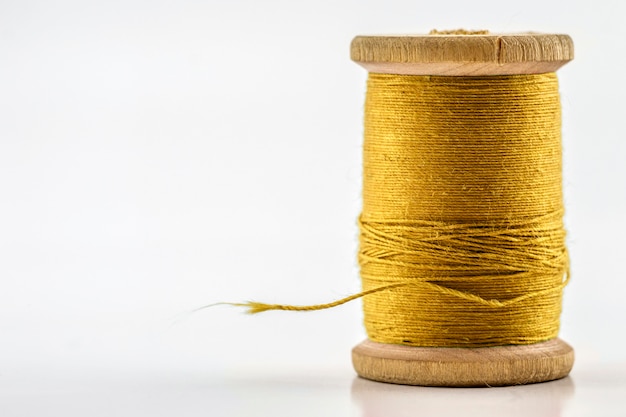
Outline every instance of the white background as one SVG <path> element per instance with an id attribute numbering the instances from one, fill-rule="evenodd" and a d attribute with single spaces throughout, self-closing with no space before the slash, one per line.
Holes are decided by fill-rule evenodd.
<path id="1" fill-rule="evenodd" d="M 190 314 L 191 309 L 214 302 L 249 300 L 301 304 L 327 302 L 359 290 L 356 219 L 360 206 L 362 112 L 366 72 L 349 60 L 349 43 L 356 34 L 424 33 L 432 29 L 488 29 L 493 32 L 539 31 L 571 34 L 576 46 L 576 59 L 559 71 L 563 104 L 565 193 L 573 277 L 565 293 L 561 337 L 576 347 L 578 368 L 625 364 L 623 320 L 626 315 L 624 265 L 626 146 L 624 138 L 625 4 L 619 1 L 362 1 L 45 1 L 1 0 L 0 15 L 0 386 L 26 386 L 22 397 L 9 397 L 8 410 L 18 415 L 32 381 L 137 375 L 147 378 L 240 378 L 278 374 L 353 377 L 349 350 L 364 337 L 359 301 L 323 312 L 246 315 L 236 308 L 220 306 Z"/>

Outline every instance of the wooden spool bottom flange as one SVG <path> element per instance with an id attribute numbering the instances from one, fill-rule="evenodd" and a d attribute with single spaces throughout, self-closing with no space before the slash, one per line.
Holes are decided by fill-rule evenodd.
<path id="1" fill-rule="evenodd" d="M 353 366 L 360 377 L 376 381 L 399 384 L 427 386 L 468 387 L 502 386 L 528 384 L 555 380 L 567 376 L 572 368 L 574 360 L 574 351 L 568 344 L 558 339 L 530 345 L 503 346 L 482 348 L 445 348 L 415 347 L 377 343 L 367 340 L 356 346 L 352 352 Z"/>

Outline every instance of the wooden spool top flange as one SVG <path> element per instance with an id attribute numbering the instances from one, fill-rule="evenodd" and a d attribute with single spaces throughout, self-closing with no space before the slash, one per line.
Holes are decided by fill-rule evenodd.
<path id="1" fill-rule="evenodd" d="M 573 40 L 566 34 L 547 34 L 525 33 L 521 34 L 453 34 L 378 36 L 358 36 L 353 39 L 351 46 L 351 59 L 371 72 L 393 74 L 424 75 L 474 76 L 518 74 L 535 74 L 553 72 L 574 58 Z"/>

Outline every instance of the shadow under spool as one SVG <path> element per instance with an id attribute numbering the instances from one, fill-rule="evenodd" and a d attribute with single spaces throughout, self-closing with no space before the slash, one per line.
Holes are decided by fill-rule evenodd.
<path id="1" fill-rule="evenodd" d="M 521 74 L 537 74 L 553 72 L 573 59 L 573 44 L 570 36 L 558 34 L 488 34 L 463 34 L 408 36 L 357 36 L 351 43 L 351 59 L 370 72 L 403 75 L 486 76 Z M 419 347 L 385 344 L 366 340 L 352 350 L 353 367 L 361 377 L 377 381 L 410 385 L 458 387 L 515 385 L 542 382 L 563 378 L 569 374 L 574 362 L 574 350 L 559 338 L 530 345 L 514 345 L 479 348 Z"/>

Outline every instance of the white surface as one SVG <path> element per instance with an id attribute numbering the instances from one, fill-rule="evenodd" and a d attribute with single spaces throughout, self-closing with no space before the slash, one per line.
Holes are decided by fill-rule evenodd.
<path id="1" fill-rule="evenodd" d="M 74 403 L 75 413 L 98 404 L 148 411 L 161 410 L 158 403 L 203 405 L 206 390 L 221 398 L 231 395 L 213 375 L 251 375 L 231 380 L 232 394 L 267 400 L 289 382 L 279 381 L 264 389 L 263 375 L 296 374 L 295 399 L 309 394 L 304 375 L 339 375 L 339 389 L 313 393 L 346 410 L 351 408 L 349 350 L 364 338 L 359 301 L 330 311 L 307 314 L 271 313 L 252 318 L 224 306 L 186 316 L 190 309 L 213 302 L 252 299 L 303 304 L 328 301 L 358 291 L 356 220 L 360 205 L 361 130 L 365 72 L 349 60 L 349 42 L 356 34 L 426 32 L 433 28 L 487 28 L 495 32 L 537 31 L 570 33 L 576 44 L 576 60 L 559 72 L 563 100 L 567 218 L 574 279 L 566 290 L 561 337 L 576 347 L 578 365 L 589 368 L 626 363 L 624 332 L 619 331 L 626 313 L 622 259 L 625 220 L 626 142 L 623 137 L 623 109 L 626 31 L 624 1 L 556 2 L 533 0 L 518 2 L 313 1 L 55 1 L 0 1 L 0 296 L 0 378 L 10 415 L 32 415 L 38 404 L 52 403 L 50 410 Z M 577 384 L 570 404 L 591 401 L 596 390 Z M 198 385 L 170 375 L 191 375 Z M 74 375 L 66 382 L 56 382 L 56 375 Z"/>
<path id="2" fill-rule="evenodd" d="M 343 374 L 309 374 L 287 373 L 258 376 L 221 377 L 193 374 L 146 373 L 133 375 L 98 376 L 34 375 L 25 379 L 23 374 L 13 378 L 3 378 L 0 384 L 0 411 L 3 416 L 91 416 L 134 416 L 210 416 L 214 417 L 283 416 L 352 416 L 375 417 L 456 416 L 476 417 L 495 416 L 520 417 L 550 417 L 625 416 L 624 395 L 626 388 L 626 366 L 588 369 L 584 371 L 575 370 L 569 378 L 541 384 L 513 387 L 456 389 L 401 386 L 374 382 Z"/>

